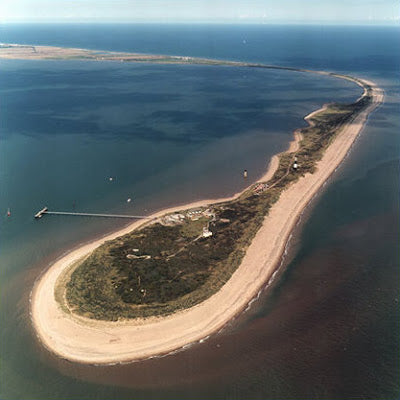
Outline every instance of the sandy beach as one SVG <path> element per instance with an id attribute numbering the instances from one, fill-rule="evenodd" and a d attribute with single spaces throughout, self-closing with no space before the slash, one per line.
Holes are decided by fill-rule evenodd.
<path id="1" fill-rule="evenodd" d="M 54 289 L 57 280 L 62 273 L 78 260 L 87 255 L 103 243 L 127 233 L 143 224 L 143 221 L 138 221 L 119 231 L 76 249 L 55 262 L 36 282 L 31 294 L 31 314 L 33 325 L 39 339 L 51 352 L 71 361 L 94 364 L 108 364 L 134 361 L 168 353 L 203 339 L 216 332 L 247 306 L 267 282 L 278 267 L 289 236 L 303 210 L 344 158 L 365 124 L 369 115 L 383 100 L 383 91 L 373 83 L 363 80 L 372 87 L 373 102 L 351 122 L 343 126 L 333 142 L 327 149 L 314 174 L 308 174 L 286 189 L 272 208 L 252 242 L 241 264 L 229 280 L 216 294 L 197 306 L 165 317 L 157 317 L 116 322 L 97 321 L 66 313 L 55 300 Z M 158 217 L 169 212 L 230 200 L 238 196 L 227 199 L 202 200 L 198 202 L 161 211 L 151 216 Z M 267 181 L 272 177 L 278 165 L 278 157 L 274 156 L 271 160 L 268 170 L 259 181 Z M 288 151 L 296 151 L 301 134 L 297 131 Z M 317 110 L 305 117 L 306 121 L 321 110 Z M 360 81 L 352 80 L 360 86 Z"/>

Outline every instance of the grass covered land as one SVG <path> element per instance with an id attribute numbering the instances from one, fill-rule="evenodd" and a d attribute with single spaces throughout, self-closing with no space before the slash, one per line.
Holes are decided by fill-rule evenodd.
<path id="1" fill-rule="evenodd" d="M 187 210 L 162 217 L 135 231 L 103 244 L 71 271 L 67 278 L 59 279 L 55 288 L 56 298 L 63 308 L 83 316 L 103 320 L 113 320 L 171 314 L 178 310 L 188 308 L 205 300 L 220 289 L 238 267 L 247 249 L 272 205 L 286 188 L 304 174 L 313 172 L 324 151 L 344 124 L 348 123 L 372 102 L 371 88 L 364 83 L 365 94 L 356 102 L 351 104 L 331 104 L 308 120 L 310 126 L 300 131 L 302 137 L 297 152 L 280 154 L 278 168 L 270 181 L 254 185 L 235 200 L 195 210 Z M 298 169 L 292 168 L 295 160 L 298 165 Z"/>

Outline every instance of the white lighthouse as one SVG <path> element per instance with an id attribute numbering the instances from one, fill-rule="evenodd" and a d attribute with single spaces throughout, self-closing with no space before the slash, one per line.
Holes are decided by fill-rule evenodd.
<path id="1" fill-rule="evenodd" d="M 293 168 L 296 172 L 298 168 L 297 157 L 297 156 L 294 157 L 294 158 Z"/>

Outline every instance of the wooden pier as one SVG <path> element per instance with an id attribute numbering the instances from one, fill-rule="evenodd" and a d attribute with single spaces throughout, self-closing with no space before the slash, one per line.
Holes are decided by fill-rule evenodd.
<path id="1" fill-rule="evenodd" d="M 130 215 L 109 214 L 91 213 L 68 212 L 60 211 L 49 211 L 47 207 L 44 207 L 43 209 L 38 212 L 34 215 L 35 219 L 40 219 L 44 215 L 57 215 L 76 216 L 91 217 L 114 218 L 140 219 L 150 219 L 152 218 L 146 216 Z"/>

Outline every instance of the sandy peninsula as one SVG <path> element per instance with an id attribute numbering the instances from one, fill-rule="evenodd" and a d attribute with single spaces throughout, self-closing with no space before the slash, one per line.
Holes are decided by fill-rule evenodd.
<path id="1" fill-rule="evenodd" d="M 138 221 L 123 229 L 79 248 L 60 258 L 44 272 L 36 282 L 31 294 L 31 317 L 37 336 L 44 346 L 60 357 L 76 362 L 94 364 L 109 364 L 139 360 L 168 353 L 203 340 L 220 329 L 248 305 L 260 290 L 273 276 L 274 271 L 279 267 L 282 255 L 291 232 L 303 210 L 344 158 L 365 124 L 369 115 L 383 100 L 383 91 L 372 82 L 324 72 L 306 71 L 332 75 L 341 78 L 351 80 L 363 87 L 368 84 L 371 88 L 372 102 L 350 122 L 343 126 L 318 163 L 316 173 L 303 176 L 284 191 L 265 218 L 262 226 L 254 238 L 241 264 L 226 284 L 216 293 L 205 301 L 191 308 L 166 316 L 110 322 L 90 319 L 73 314 L 61 308 L 55 298 L 54 289 L 58 278 L 76 262 L 89 254 L 105 241 L 114 239 L 139 227 L 144 222 Z M 154 218 L 173 211 L 229 200 L 230 199 L 215 199 L 202 201 L 162 211 L 153 215 Z M 266 173 L 259 181 L 266 181 L 271 178 L 278 165 L 278 158 L 274 156 Z M 301 138 L 297 130 L 289 151 L 295 151 Z M 305 117 L 306 121 L 321 110 L 317 110 Z"/>

